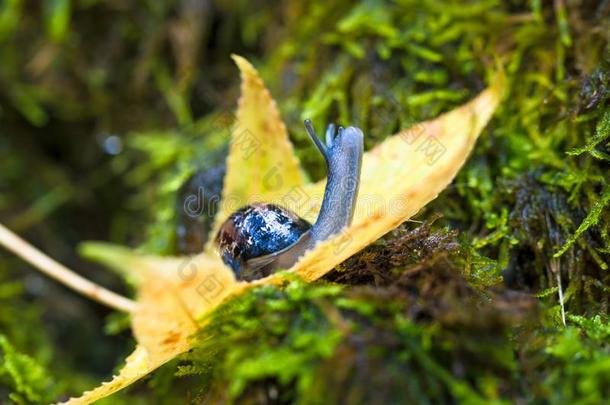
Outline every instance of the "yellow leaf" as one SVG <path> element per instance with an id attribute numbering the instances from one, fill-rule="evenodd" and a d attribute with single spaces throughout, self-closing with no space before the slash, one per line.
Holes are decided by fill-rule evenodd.
<path id="1" fill-rule="evenodd" d="M 455 177 L 499 103 L 504 89 L 504 77 L 500 75 L 492 86 L 470 102 L 433 120 L 418 124 L 387 139 L 364 156 L 358 204 L 352 225 L 339 235 L 318 245 L 304 256 L 290 271 L 310 281 L 322 276 L 344 260 L 405 221 L 438 195 Z M 191 347 L 190 335 L 202 328 L 201 318 L 229 297 L 239 294 L 254 286 L 282 282 L 284 272 L 251 283 L 237 282 L 215 253 L 206 253 L 190 258 L 162 258 L 138 256 L 124 249 L 105 246 L 94 255 L 111 266 L 122 269 L 138 280 L 138 308 L 133 316 L 133 329 L 138 345 L 119 374 L 111 381 L 67 403 L 74 404 L 88 404 L 127 386 Z M 305 185 L 274 103 L 253 67 L 242 58 L 234 57 L 242 73 L 242 94 L 237 117 L 256 130 L 262 142 L 283 151 L 281 156 L 269 151 L 250 162 L 243 151 L 232 144 L 229 159 L 229 173 L 225 185 L 224 198 L 238 198 L 241 204 L 258 200 L 286 205 L 310 220 L 315 220 L 324 189 L 325 182 Z M 264 175 L 277 159 L 286 159 L 289 173 L 278 187 L 264 185 Z M 225 210 L 217 218 L 222 221 L 229 212 L 226 204 L 221 204 Z"/>

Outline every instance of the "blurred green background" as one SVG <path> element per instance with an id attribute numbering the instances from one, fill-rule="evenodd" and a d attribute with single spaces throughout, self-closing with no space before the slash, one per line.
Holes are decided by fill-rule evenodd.
<path id="1" fill-rule="evenodd" d="M 599 403 L 610 396 L 609 302 L 610 292 L 610 187 L 607 174 L 610 167 L 610 2 L 606 0 L 448 0 L 278 1 L 148 0 L 140 1 L 0 0 L 0 222 L 61 262 L 105 286 L 130 295 L 120 277 L 81 258 L 77 246 L 87 240 L 109 241 L 160 254 L 176 254 L 177 190 L 194 172 L 216 165 L 227 136 L 217 122 L 235 107 L 240 79 L 229 54 L 238 53 L 255 63 L 277 101 L 298 153 L 312 180 L 324 177 L 324 167 L 302 129 L 302 118 L 311 118 L 318 128 L 331 121 L 362 127 L 368 148 L 399 129 L 456 107 L 482 90 L 500 63 L 508 73 L 509 94 L 456 181 L 417 218 L 425 222 L 440 213 L 430 236 L 412 222 L 400 228 L 423 246 L 404 245 L 404 235 L 391 234 L 367 253 L 382 252 L 367 266 L 355 259 L 326 279 L 359 286 L 329 291 L 301 285 L 302 294 L 261 292 L 236 308 L 254 310 L 261 320 L 273 314 L 272 300 L 284 301 L 297 332 L 283 325 L 278 336 L 315 330 L 330 316 L 326 305 L 317 306 L 321 296 L 343 311 L 358 311 L 353 339 L 371 328 L 363 346 L 393 358 L 395 340 L 371 339 L 375 333 L 394 336 L 408 354 L 383 368 L 363 367 L 361 379 L 341 379 L 323 363 L 332 357 L 340 370 L 343 339 L 320 332 L 323 342 L 338 340 L 330 349 L 309 352 L 289 373 L 269 367 L 264 356 L 281 352 L 271 363 L 279 364 L 304 349 L 270 337 L 260 324 L 252 330 L 268 340 L 245 339 L 218 319 L 219 343 L 214 362 L 197 354 L 182 361 L 196 368 L 207 363 L 206 377 L 173 378 L 176 364 L 161 370 L 148 382 L 108 402 L 177 403 L 204 401 L 201 392 L 214 391 L 208 402 L 272 403 L 315 403 L 316 394 L 338 392 L 345 395 L 329 402 L 360 403 L 383 399 L 395 403 L 503 401 L 526 403 Z M 43 403 L 79 393 L 106 378 L 134 346 L 127 320 L 43 277 L 4 250 L 0 254 L 0 402 Z M 441 267 L 461 276 L 455 288 L 475 289 L 480 299 L 455 324 L 434 318 L 440 313 L 430 310 L 431 323 L 401 312 L 412 324 L 374 323 L 360 305 L 369 301 L 383 309 L 406 299 L 392 285 L 420 289 L 426 280 L 384 284 L 376 274 L 402 274 L 418 262 L 434 269 L 437 250 L 451 250 L 451 259 Z M 467 321 L 483 306 L 505 302 L 493 296 L 505 288 L 534 297 L 539 318 L 528 327 L 518 320 L 495 330 L 491 314 L 485 339 Z M 468 345 L 469 340 L 486 342 L 502 351 L 487 365 L 476 361 L 491 355 Z M 254 361 L 260 373 L 246 374 L 235 359 Z M 415 372 L 426 377 L 411 387 L 397 383 Z M 416 253 L 385 262 L 386 249 Z M 563 327 L 558 290 L 562 290 L 569 326 Z M 304 330 L 300 318 L 319 319 Z M 367 296 L 367 287 L 387 296 Z M 370 391 L 362 392 L 362 381 L 370 381 Z M 431 356 L 413 361 L 414 352 Z M 460 305 L 460 293 L 447 306 Z M 531 340 L 517 341 L 527 330 Z"/>

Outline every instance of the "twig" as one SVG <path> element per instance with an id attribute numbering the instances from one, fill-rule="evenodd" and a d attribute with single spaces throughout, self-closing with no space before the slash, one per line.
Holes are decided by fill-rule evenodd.
<path id="1" fill-rule="evenodd" d="M 117 294 L 102 287 L 79 275 L 51 258 L 21 238 L 0 223 L 0 244 L 35 267 L 39 270 L 79 293 L 110 307 L 121 311 L 130 313 L 135 311 L 137 304 L 132 300 Z"/>

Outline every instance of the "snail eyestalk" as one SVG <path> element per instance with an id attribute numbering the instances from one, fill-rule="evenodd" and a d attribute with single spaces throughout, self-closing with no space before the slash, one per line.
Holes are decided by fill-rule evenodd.
<path id="1" fill-rule="evenodd" d="M 305 119 L 304 123 L 307 133 L 314 144 L 320 152 L 326 159 L 327 152 L 326 147 L 318 137 L 312 124 L 310 119 Z M 330 131 L 331 125 L 334 133 L 334 126 L 330 123 L 329 128 Z M 327 139 L 327 145 L 328 143 L 328 137 Z"/>
<path id="2" fill-rule="evenodd" d="M 0 224 L 0 244 L 35 267 L 39 270 L 70 288 L 81 294 L 107 306 L 120 311 L 130 313 L 135 312 L 137 305 L 134 301 L 108 290 L 79 275 L 51 258 Z"/>
<path id="3" fill-rule="evenodd" d="M 335 133 L 335 125 L 331 123 L 331 124 L 328 125 L 326 133 L 326 144 L 331 146 L 334 139 Z"/>

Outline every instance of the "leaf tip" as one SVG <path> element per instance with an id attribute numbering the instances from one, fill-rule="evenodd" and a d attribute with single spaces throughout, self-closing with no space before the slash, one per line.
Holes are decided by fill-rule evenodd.
<path id="1" fill-rule="evenodd" d="M 85 258 L 105 265 L 122 273 L 125 273 L 133 262 L 136 254 L 131 250 L 122 246 L 112 244 L 111 243 L 90 241 L 79 244 L 78 250 L 80 255 Z"/>
<path id="2" fill-rule="evenodd" d="M 253 65 L 245 58 L 239 55 L 235 54 L 231 54 L 231 57 L 239 69 L 242 74 L 254 75 L 258 76 L 258 75 Z"/>

